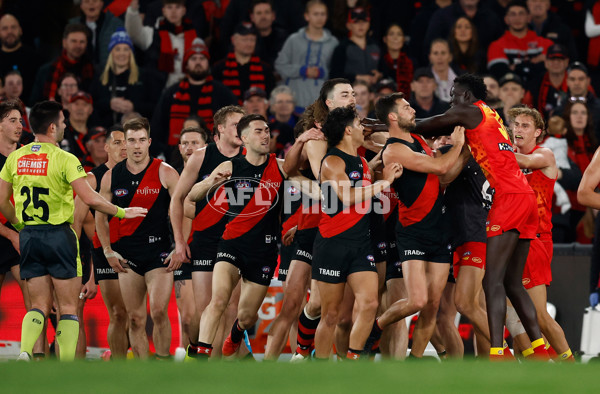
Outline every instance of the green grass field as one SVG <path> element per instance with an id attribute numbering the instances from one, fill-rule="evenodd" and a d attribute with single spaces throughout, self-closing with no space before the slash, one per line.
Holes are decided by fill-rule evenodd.
<path id="1" fill-rule="evenodd" d="M 75 393 L 157 392 L 166 393 L 195 392 L 206 393 L 261 393 L 272 392 L 309 394 L 313 393 L 370 392 L 404 393 L 408 392 L 455 393 L 510 393 L 514 392 L 543 393 L 575 393 L 598 392 L 600 364 L 565 364 L 509 363 L 495 364 L 472 361 L 437 363 L 430 361 L 413 362 L 353 363 L 328 363 L 312 362 L 304 364 L 240 362 L 181 363 L 152 361 L 144 362 L 129 361 L 115 362 L 78 362 L 62 364 L 55 361 L 25 363 L 9 362 L 0 364 L 0 393 Z"/>

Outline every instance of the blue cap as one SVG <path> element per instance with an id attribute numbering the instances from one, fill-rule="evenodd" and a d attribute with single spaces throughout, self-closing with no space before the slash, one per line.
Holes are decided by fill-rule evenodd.
<path id="1" fill-rule="evenodd" d="M 133 51 L 133 44 L 131 40 L 131 39 L 127 33 L 124 28 L 118 28 L 112 35 L 108 47 L 109 52 L 111 52 L 114 47 L 119 44 L 125 44 L 129 46 L 132 51 Z"/>

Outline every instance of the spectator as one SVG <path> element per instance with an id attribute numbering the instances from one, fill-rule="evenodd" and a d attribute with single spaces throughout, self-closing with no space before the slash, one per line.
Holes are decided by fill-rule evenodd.
<path id="1" fill-rule="evenodd" d="M 570 29 L 559 16 L 552 12 L 550 12 L 551 0 L 527 0 L 527 5 L 530 15 L 530 21 L 529 26 L 538 36 L 547 38 L 557 44 L 561 44 L 567 49 L 568 53 L 567 57 L 573 60 L 577 60 L 579 58 L 574 38 Z"/>
<path id="2" fill-rule="evenodd" d="M 243 108 L 247 114 L 258 114 L 263 116 L 266 120 L 268 116 L 269 103 L 266 92 L 262 89 L 258 87 L 252 87 L 244 92 L 243 99 Z"/>
<path id="3" fill-rule="evenodd" d="M 86 54 L 86 50 L 88 39 L 88 30 L 84 25 L 78 24 L 70 24 L 65 27 L 63 35 L 62 45 L 63 49 L 61 55 L 53 61 L 42 66 L 37 73 L 30 102 L 35 103 L 47 99 L 56 101 L 60 78 L 67 72 L 73 73 L 79 80 L 79 88 L 85 90 L 89 89 L 91 83 L 94 75 L 94 68 L 92 63 Z"/>
<path id="4" fill-rule="evenodd" d="M 374 110 L 374 107 L 371 98 L 370 86 L 366 82 L 362 80 L 357 80 L 353 83 L 353 87 L 356 101 L 355 106 L 361 120 L 368 117 L 369 112 Z"/>
<path id="5" fill-rule="evenodd" d="M 569 59 L 567 51 L 565 47 L 559 44 L 553 44 L 548 50 L 544 64 L 547 71 L 542 75 L 535 77 L 529 90 L 531 93 L 529 101 L 543 115 L 545 119 L 549 119 L 553 115 L 557 108 L 561 106 L 567 98 L 567 68 L 569 64 Z"/>
<path id="6" fill-rule="evenodd" d="M 206 3 L 209 1 L 185 0 L 184 4 L 186 8 L 185 18 L 190 20 L 199 37 L 202 38 L 209 36 L 209 23 L 207 22 L 206 11 Z M 154 26 L 161 17 L 163 17 L 163 6 L 164 4 L 162 0 L 142 0 L 140 7 L 140 14 L 143 14 L 143 24 L 147 26 Z"/>
<path id="7" fill-rule="evenodd" d="M 19 141 L 21 144 L 25 145 L 34 140 L 34 138 L 28 118 L 29 109 L 21 99 L 21 97 L 23 90 L 23 80 L 18 70 L 14 70 L 6 74 L 4 82 L 4 93 L 0 100 L 1 101 L 14 100 L 20 104 L 23 125 L 21 137 Z"/>
<path id="8" fill-rule="evenodd" d="M 426 67 L 422 67 L 415 71 L 413 81 L 411 85 L 413 93 L 409 101 L 410 105 L 415 111 L 415 118 L 426 118 L 443 113 L 450 108 L 450 105 L 446 102 L 439 99 L 435 94 L 437 86 L 434 76 L 430 69 Z"/>
<path id="9" fill-rule="evenodd" d="M 282 47 L 288 35 L 284 29 L 273 25 L 276 16 L 273 8 L 273 4 L 272 0 L 253 0 L 249 16 L 251 21 L 254 25 L 258 33 L 255 53 L 261 59 L 272 67 L 273 67 L 278 54 Z"/>
<path id="10" fill-rule="evenodd" d="M 594 127 L 592 118 L 589 113 L 585 98 L 570 98 L 566 106 L 562 117 L 566 121 L 567 129 L 566 137 L 568 145 L 568 155 L 582 173 L 584 173 L 591 161 L 593 154 L 598 147 L 598 143 L 594 131 Z M 586 216 L 587 208 L 579 203 L 577 200 L 576 190 L 567 190 L 572 206 L 570 212 L 570 230 L 571 234 L 576 234 L 576 241 L 583 243 L 590 243 L 590 240 L 585 237 L 583 229 L 584 223 L 590 219 Z"/>
<path id="11" fill-rule="evenodd" d="M 84 168 L 87 173 L 96 167 L 107 162 L 108 158 L 108 154 L 105 148 L 107 133 L 106 129 L 100 126 L 98 126 L 89 130 L 83 139 L 83 142 L 88 154 L 83 162 Z"/>
<path id="12" fill-rule="evenodd" d="M 215 80 L 220 81 L 231 90 L 238 99 L 241 105 L 244 92 L 251 87 L 257 87 L 269 93 L 274 86 L 274 77 L 271 67 L 254 54 L 256 46 L 257 32 L 253 25 L 249 22 L 241 22 L 236 28 L 231 40 L 233 47 L 233 51 L 229 52 L 226 58 L 214 64 L 213 71 L 213 76 Z"/>
<path id="13" fill-rule="evenodd" d="M 410 58 L 402 51 L 405 41 L 405 36 L 403 31 L 398 24 L 393 24 L 389 26 L 383 39 L 387 50 L 380 60 L 379 69 L 382 73 L 383 77 L 395 79 L 399 91 L 404 93 L 405 97 L 409 97 L 411 92 L 410 88 L 413 75 L 413 64 Z"/>
<path id="14" fill-rule="evenodd" d="M 22 36 L 22 30 L 18 20 L 13 15 L 5 14 L 0 19 L 0 76 L 3 77 L 10 71 L 18 70 L 23 79 L 23 88 L 22 99 L 28 103 L 36 73 L 39 65 L 37 54 L 33 48 L 23 44 L 21 40 Z"/>
<path id="15" fill-rule="evenodd" d="M 487 66 L 489 70 L 496 78 L 500 78 L 511 71 L 519 75 L 525 84 L 530 83 L 531 76 L 542 74 L 546 51 L 553 43 L 552 41 L 539 36 L 533 31 L 528 29 L 528 23 L 529 13 L 527 7 L 523 1 L 513 1 L 507 6 L 505 18 L 505 22 L 509 29 L 497 40 L 492 42 L 488 50 L 488 62 Z"/>
<path id="16" fill-rule="evenodd" d="M 434 13 L 440 9 L 450 6 L 452 4 L 452 0 L 436 0 L 423 5 L 413 20 L 409 31 L 410 39 L 408 46 L 408 52 L 410 57 L 416 62 L 415 67 L 420 66 L 424 66 L 428 64 L 428 52 L 423 46 L 428 27 Z"/>
<path id="17" fill-rule="evenodd" d="M 145 117 L 151 116 L 156 100 L 161 88 L 160 83 L 155 82 L 161 78 L 153 76 L 149 70 L 140 69 L 135 60 L 132 41 L 124 30 L 119 30 L 112 35 L 108 48 L 109 56 L 101 74 L 96 77 L 91 92 L 95 100 L 95 108 L 100 126 L 108 127 L 119 122 L 123 114 L 137 111 Z"/>
<path id="18" fill-rule="evenodd" d="M 490 75 L 485 75 L 483 78 L 487 88 L 487 93 L 486 102 L 488 106 L 498 111 L 502 107 L 502 103 L 499 96 L 500 89 L 498 81 L 494 77 Z"/>
<path id="19" fill-rule="evenodd" d="M 186 118 L 183 124 L 182 129 L 191 128 L 199 128 L 203 130 L 207 130 L 208 129 L 206 124 L 204 120 L 197 115 L 190 115 L 190 116 Z"/>
<path id="20" fill-rule="evenodd" d="M 485 52 L 480 48 L 476 28 L 470 19 L 466 17 L 459 17 L 452 27 L 449 40 L 452 56 L 456 65 L 463 71 L 471 73 L 483 73 L 486 69 L 486 59 Z"/>
<path id="21" fill-rule="evenodd" d="M 238 100 L 227 87 L 212 78 L 209 63 L 210 57 L 207 46 L 198 38 L 185 54 L 183 63 L 185 67 L 185 77 L 180 83 L 165 90 L 162 94 L 156 107 L 152 120 L 151 135 L 153 142 L 151 146 L 152 154 L 156 156 L 162 153 L 169 160 L 180 158 L 177 147 L 181 130 L 184 122 L 189 116 L 194 114 L 203 119 L 207 126 L 207 130 L 212 136 L 213 128 L 213 115 L 219 109 L 227 105 L 237 104 Z"/>
<path id="22" fill-rule="evenodd" d="M 517 105 L 521 105 L 526 92 L 524 86 L 522 79 L 516 73 L 507 73 L 504 77 L 499 80 L 499 84 L 500 88 L 499 95 L 502 105 L 498 112 L 504 123 L 508 124 L 508 110 Z"/>
<path id="23" fill-rule="evenodd" d="M 70 98 L 68 106 L 66 108 L 69 112 L 69 116 L 65 123 L 64 138 L 60 143 L 60 147 L 76 156 L 83 165 L 89 153 L 86 148 L 84 142 L 84 138 L 88 132 L 89 126 L 88 122 L 93 111 L 93 101 L 91 96 L 87 93 L 83 91 L 79 91 Z"/>
<path id="24" fill-rule="evenodd" d="M 60 78 L 58 84 L 58 88 L 55 100 L 59 102 L 63 105 L 63 108 L 67 108 L 69 104 L 71 96 L 72 96 L 79 91 L 79 81 L 77 77 L 73 73 L 67 72 Z"/>
<path id="25" fill-rule="evenodd" d="M 589 39 L 589 43 L 587 57 L 587 64 L 592 67 L 597 68 L 600 64 L 600 1 L 595 1 L 587 6 L 585 25 L 585 31 L 586 35 Z"/>
<path id="26" fill-rule="evenodd" d="M 443 101 L 450 102 L 451 98 L 450 93 L 454 79 L 459 75 L 463 74 L 464 72 L 452 64 L 452 56 L 450 52 L 449 42 L 444 39 L 435 39 L 431 45 L 429 57 L 430 64 L 430 68 L 435 78 L 437 86 L 436 95 Z"/>
<path id="27" fill-rule="evenodd" d="M 485 6 L 483 1 L 475 0 L 459 0 L 448 7 L 442 8 L 435 12 L 429 22 L 426 35 L 424 42 L 425 48 L 429 48 L 434 39 L 439 38 L 445 38 L 449 37 L 451 31 L 451 27 L 460 16 L 466 16 L 473 21 L 479 34 L 478 38 L 482 48 L 487 48 L 491 42 L 499 38 L 502 34 L 503 27 L 502 23 L 494 13 L 490 9 Z"/>
<path id="28" fill-rule="evenodd" d="M 372 86 L 380 79 L 382 74 L 377 70 L 381 55 L 379 45 L 373 40 L 368 37 L 370 25 L 370 17 L 368 11 L 364 8 L 354 8 L 349 11 L 347 26 L 350 36 L 342 40 L 334 50 L 331 65 L 331 71 L 330 73 L 332 78 L 345 78 L 351 81 L 358 80 L 363 80 Z"/>
<path id="29" fill-rule="evenodd" d="M 398 91 L 397 85 L 393 79 L 389 78 L 383 78 L 373 87 L 373 91 L 374 95 L 373 101 L 374 105 L 382 96 L 389 95 L 393 93 Z M 376 118 L 376 116 L 370 116 L 374 114 L 374 109 L 369 116 L 371 118 Z"/>
<path id="30" fill-rule="evenodd" d="M 132 0 L 125 17 L 125 24 L 127 31 L 135 45 L 144 51 L 147 51 L 148 59 L 146 65 L 167 74 L 166 87 L 171 87 L 182 79 L 184 75 L 182 64 L 183 54 L 188 51 L 197 35 L 196 31 L 191 21 L 184 17 L 186 13 L 185 0 L 163 0 L 162 17 L 157 20 L 155 27 L 144 26 L 139 12 L 139 0 Z"/>
<path id="31" fill-rule="evenodd" d="M 104 0 L 81 0 L 80 6 L 81 16 L 70 19 L 68 23 L 79 23 L 87 26 L 91 33 L 87 45 L 88 54 L 90 54 L 94 64 L 105 64 L 108 56 L 107 48 L 111 39 L 112 34 L 118 29 L 123 27 L 123 22 L 108 11 L 103 13 L 104 4 Z"/>
<path id="32" fill-rule="evenodd" d="M 569 67 L 567 71 L 567 78 L 568 96 L 570 100 L 580 100 L 586 103 L 588 111 L 591 115 L 595 129 L 595 134 L 596 140 L 600 140 L 600 99 L 597 98 L 592 91 L 590 75 L 587 67 L 582 62 L 574 62 Z M 561 115 L 567 102 L 566 100 L 561 107 L 557 108 L 556 113 Z"/>
<path id="33" fill-rule="evenodd" d="M 297 104 L 302 109 L 311 104 L 319 94 L 320 89 L 324 81 L 329 78 L 329 68 L 333 52 L 338 43 L 337 39 L 324 27 L 327 20 L 327 8 L 321 0 L 308 0 L 304 15 L 308 25 L 289 36 L 278 56 L 275 63 L 275 69 L 282 78 L 285 85 L 289 86 L 295 93 Z"/>
<path id="34" fill-rule="evenodd" d="M 294 114 L 295 102 L 293 91 L 288 86 L 282 85 L 273 89 L 270 96 L 270 107 L 272 115 L 269 119 L 269 123 L 277 123 L 275 122 L 286 124 L 293 128 L 296 124 L 299 117 Z"/>

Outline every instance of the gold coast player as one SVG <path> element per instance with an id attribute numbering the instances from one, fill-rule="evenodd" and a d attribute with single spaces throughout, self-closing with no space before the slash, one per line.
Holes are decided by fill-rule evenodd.
<path id="1" fill-rule="evenodd" d="M 547 148 L 541 147 L 536 144 L 542 141 L 544 134 L 544 122 L 542 116 L 537 110 L 525 107 L 511 108 L 508 113 L 510 118 L 515 142 L 517 160 L 536 196 L 539 216 L 539 222 L 536 238 L 532 240 L 523 275 L 523 285 L 527 290 L 536 308 L 538 321 L 542 332 L 547 339 L 560 360 L 575 361 L 563 331 L 559 324 L 548 314 L 546 306 L 547 296 L 546 287 L 550 285 L 552 275 L 550 266 L 553 254 L 551 210 L 554 187 L 558 174 L 558 170 L 553 152 Z M 533 350 L 526 350 L 527 353 L 533 353 Z"/>
<path id="2" fill-rule="evenodd" d="M 138 208 L 123 209 L 112 204 L 95 192 L 84 179 L 86 174 L 78 159 L 73 155 L 58 148 L 57 143 L 63 139 L 65 126 L 61 103 L 46 101 L 36 104 L 31 111 L 29 120 L 37 140 L 11 153 L 0 173 L 0 212 L 18 229 L 23 229 L 20 235 L 21 263 L 21 277 L 27 280 L 27 286 L 31 300 L 31 308 L 23 318 L 20 360 L 30 360 L 33 347 L 43 328 L 45 318 L 51 310 L 53 301 L 52 285 L 61 314 L 57 329 L 57 340 L 60 347 L 60 359 L 66 361 L 74 359 L 78 335 L 79 325 L 77 315 L 78 296 L 81 288 L 81 263 L 79 258 L 77 237 L 71 227 L 74 209 L 73 190 L 88 205 L 97 211 L 123 218 L 142 217 L 147 210 Z M 15 207 L 10 202 L 11 193 L 15 199 Z"/>
<path id="3" fill-rule="evenodd" d="M 139 358 L 144 359 L 148 357 L 148 341 L 146 333 L 146 294 L 150 301 L 150 312 L 153 322 L 153 338 L 157 358 L 169 357 L 169 350 L 171 339 L 171 327 L 167 312 L 169 299 L 173 288 L 173 271 L 180 268 L 172 263 L 164 268 L 165 261 L 171 247 L 170 243 L 168 221 L 168 208 L 171 194 L 178 180 L 178 174 L 171 166 L 149 156 L 150 138 L 150 127 L 147 118 L 134 118 L 123 125 L 127 150 L 127 158 L 116 165 L 103 176 L 101 184 L 101 194 L 107 198 L 111 198 L 119 206 L 139 205 L 149 210 L 145 218 L 119 220 L 118 225 L 118 241 L 111 244 L 109 224 L 106 215 L 101 213 L 96 213 L 96 229 L 109 265 L 119 274 L 119 284 L 129 319 L 129 337 L 134 355 Z"/>
<path id="4" fill-rule="evenodd" d="M 548 357 L 536 317 L 535 307 L 521 283 L 523 271 L 529 250 L 530 240 L 535 238 L 538 223 L 537 206 L 535 196 L 522 173 L 514 156 L 512 145 L 499 115 L 485 103 L 487 89 L 485 84 L 481 78 L 471 74 L 465 74 L 455 79 L 452 91 L 452 107 L 443 114 L 420 121 L 417 125 L 417 131 L 428 136 L 447 134 L 457 125 L 465 127 L 467 140 L 473 156 L 484 172 L 489 183 L 495 190 L 492 206 L 488 216 L 486 262 L 486 271 L 483 284 L 485 294 L 491 345 L 490 354 L 491 358 L 503 357 L 503 333 L 506 310 L 506 295 L 511 300 L 531 340 L 535 352 L 541 359 Z"/>

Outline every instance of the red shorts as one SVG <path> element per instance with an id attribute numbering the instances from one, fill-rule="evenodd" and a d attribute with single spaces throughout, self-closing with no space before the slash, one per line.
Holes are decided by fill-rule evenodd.
<path id="1" fill-rule="evenodd" d="M 485 270 L 486 264 L 486 243 L 482 242 L 467 242 L 456 248 L 454 255 L 453 274 L 455 279 L 457 278 L 461 266 L 471 266 Z"/>
<path id="2" fill-rule="evenodd" d="M 502 234 L 507 231 L 512 230 L 518 231 L 520 239 L 535 239 L 539 220 L 535 194 L 533 193 L 510 193 L 499 195 L 495 195 L 493 201 L 488 217 L 486 228 L 488 238 Z"/>
<path id="3" fill-rule="evenodd" d="M 537 286 L 544 285 L 549 286 L 552 280 L 551 266 L 551 262 L 553 254 L 553 244 L 550 236 L 550 239 L 536 238 L 531 241 L 530 248 L 523 274 L 522 283 L 527 290 Z"/>

